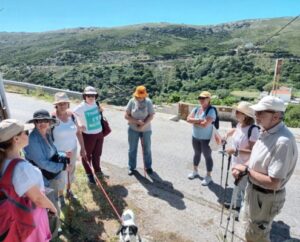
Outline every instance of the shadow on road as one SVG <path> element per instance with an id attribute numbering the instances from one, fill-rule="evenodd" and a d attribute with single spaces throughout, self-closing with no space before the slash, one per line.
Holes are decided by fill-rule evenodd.
<path id="1" fill-rule="evenodd" d="M 300 240 L 298 239 L 292 238 L 290 235 L 290 226 L 286 224 L 282 221 L 275 221 L 272 223 L 271 236 L 271 242 L 283 242 L 281 241 L 288 242 L 300 242 Z"/>
<path id="2" fill-rule="evenodd" d="M 226 192 L 226 196 L 224 200 L 225 189 L 217 183 L 211 182 L 208 186 L 209 189 L 215 194 L 218 199 L 218 203 L 222 204 L 225 202 L 223 201 L 230 202 L 231 200 L 233 190 L 233 188 L 229 187 L 227 187 Z"/>
<path id="3" fill-rule="evenodd" d="M 150 180 L 143 176 L 137 171 L 136 170 L 133 174 L 140 183 L 142 185 L 148 190 L 148 194 L 154 197 L 167 201 L 171 206 L 176 208 L 179 210 L 183 210 L 186 208 L 185 204 L 183 200 L 184 196 L 181 192 L 175 189 L 174 188 L 172 183 L 168 181 L 164 180 L 155 172 L 149 176 L 146 177 L 150 177 Z"/>

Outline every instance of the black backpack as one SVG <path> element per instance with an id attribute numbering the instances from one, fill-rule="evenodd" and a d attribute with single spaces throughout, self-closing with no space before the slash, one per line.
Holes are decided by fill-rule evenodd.
<path id="1" fill-rule="evenodd" d="M 250 139 L 252 132 L 253 128 L 256 128 L 254 127 L 258 128 L 259 131 L 260 129 L 260 127 L 254 124 L 253 124 L 249 127 L 248 132 L 248 141 Z"/>
<path id="2" fill-rule="evenodd" d="M 215 122 L 214 120 L 212 124 L 216 127 L 214 128 L 219 129 L 219 117 L 218 112 L 215 106 L 210 105 L 210 106 L 206 109 L 205 114 L 206 117 L 211 108 L 214 109 L 215 113 L 216 113 L 216 117 Z M 199 108 L 198 106 L 195 111 L 195 115 L 196 114 Z"/>

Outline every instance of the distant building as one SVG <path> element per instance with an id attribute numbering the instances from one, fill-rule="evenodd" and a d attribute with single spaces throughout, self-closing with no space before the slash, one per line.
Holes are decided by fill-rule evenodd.
<path id="1" fill-rule="evenodd" d="M 272 90 L 270 94 L 270 95 L 275 96 L 279 98 L 285 102 L 288 103 L 291 101 L 292 92 L 292 88 L 282 86 L 281 88 L 280 86 L 280 88 L 276 90 Z"/>

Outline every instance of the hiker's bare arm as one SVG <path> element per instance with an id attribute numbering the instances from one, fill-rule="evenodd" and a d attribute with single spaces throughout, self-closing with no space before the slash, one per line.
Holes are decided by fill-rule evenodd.
<path id="1" fill-rule="evenodd" d="M 225 136 L 225 140 L 229 137 L 231 137 L 233 135 L 236 130 L 236 128 L 233 128 L 231 129 L 227 132 Z"/>
<path id="2" fill-rule="evenodd" d="M 187 122 L 193 124 L 199 125 L 199 123 L 201 120 L 195 118 L 194 113 L 195 112 L 191 112 L 188 116 L 187 118 Z"/>
<path id="3" fill-rule="evenodd" d="M 25 194 L 36 206 L 43 208 L 47 208 L 52 212 L 56 214 L 57 214 L 57 211 L 55 207 L 51 201 L 41 192 L 37 186 L 34 186 L 30 188 Z"/>
<path id="4" fill-rule="evenodd" d="M 200 120 L 199 124 L 200 126 L 205 128 L 206 127 L 212 123 L 213 122 L 213 118 L 209 116 L 207 116 L 204 120 Z"/>

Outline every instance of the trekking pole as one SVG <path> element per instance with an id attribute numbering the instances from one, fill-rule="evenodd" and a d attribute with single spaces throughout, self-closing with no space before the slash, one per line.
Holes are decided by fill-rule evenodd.
<path id="1" fill-rule="evenodd" d="M 230 167 L 231 159 L 232 158 L 230 154 L 228 157 L 227 170 L 225 184 L 224 189 L 223 202 L 222 200 L 223 205 L 222 207 L 221 216 L 220 225 L 222 225 L 224 210 L 224 205 L 226 198 L 226 193 L 228 185 L 228 181 L 229 171 Z"/>
<path id="2" fill-rule="evenodd" d="M 220 151 L 218 152 L 222 154 L 222 161 L 221 170 L 220 185 L 222 187 L 223 174 L 224 164 L 224 159 L 226 155 L 226 150 L 225 152 L 226 144 L 227 144 L 226 140 L 222 140 L 222 151 Z"/>
<path id="3" fill-rule="evenodd" d="M 69 204 L 67 208 L 67 212 L 66 216 L 68 223 L 68 224 L 71 228 L 72 222 L 72 211 L 71 207 L 72 203 L 72 198 L 70 194 L 70 186 L 71 188 L 70 179 L 70 172 L 71 171 L 67 170 L 67 199 L 69 200 Z"/>
<path id="4" fill-rule="evenodd" d="M 231 215 L 232 217 L 232 229 L 231 234 L 232 234 L 231 238 L 231 242 L 233 242 L 234 236 L 235 230 L 234 232 L 235 227 L 235 223 L 236 207 L 236 202 L 239 189 L 238 185 L 241 179 L 246 175 L 247 175 L 247 171 L 243 171 L 245 172 L 241 172 L 238 177 L 234 182 L 235 187 L 234 188 L 230 204 L 229 214 L 228 214 L 226 227 L 224 235 L 223 242 L 225 242 L 226 241 L 228 229 L 230 221 Z M 234 212 L 232 211 L 235 210 Z"/>
<path id="5" fill-rule="evenodd" d="M 145 163 L 144 152 L 144 141 L 143 132 L 140 137 L 142 150 L 143 163 L 144 175 L 145 179 L 147 176 Z"/>

